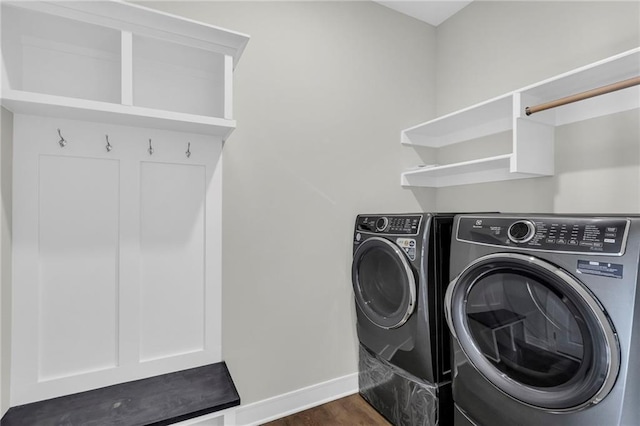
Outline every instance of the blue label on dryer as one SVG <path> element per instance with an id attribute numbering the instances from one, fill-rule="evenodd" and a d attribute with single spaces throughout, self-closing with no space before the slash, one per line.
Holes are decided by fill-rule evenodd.
<path id="1" fill-rule="evenodd" d="M 594 275 L 612 278 L 623 279 L 623 265 L 619 264 L 605 262 L 578 260 L 577 263 L 577 271 L 578 273 Z"/>

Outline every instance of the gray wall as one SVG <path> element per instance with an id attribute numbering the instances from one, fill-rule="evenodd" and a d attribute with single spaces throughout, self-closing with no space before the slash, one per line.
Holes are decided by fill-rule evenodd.
<path id="1" fill-rule="evenodd" d="M 412 191 L 400 188 L 400 172 L 420 161 L 415 152 L 399 146 L 400 130 L 435 114 L 435 28 L 371 2 L 144 2 L 145 5 L 249 34 L 252 38 L 236 69 L 234 105 L 238 127 L 224 147 L 223 236 L 223 353 L 245 404 L 357 372 L 357 342 L 350 273 L 351 241 L 355 216 L 358 212 L 413 211 L 435 208 L 433 190 L 418 190 L 419 202 Z"/>
<path id="2" fill-rule="evenodd" d="M 4 108 L 0 108 L 0 236 L 0 418 L 9 407 L 10 365 L 11 317 L 11 250 L 12 168 L 12 135 L 13 131 L 12 120 L 12 114 Z"/>
<path id="3" fill-rule="evenodd" d="M 456 110 L 633 48 L 640 46 L 640 1 L 533 2 L 475 1 L 437 28 L 437 115 Z M 555 159 L 556 173 L 553 177 L 443 188 L 437 192 L 437 208 L 442 211 L 487 210 L 527 212 L 640 212 L 640 112 L 636 110 L 560 127 L 556 131 Z M 489 141 L 469 142 L 449 147 L 438 154 L 440 163 L 467 160 L 470 154 L 483 157 L 480 146 L 495 155 L 511 150 L 500 134 Z"/>

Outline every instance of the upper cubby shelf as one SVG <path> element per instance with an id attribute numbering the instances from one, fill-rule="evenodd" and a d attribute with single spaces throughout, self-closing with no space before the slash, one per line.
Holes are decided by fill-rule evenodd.
<path id="1" fill-rule="evenodd" d="M 136 126 L 150 126 L 173 130 L 216 135 L 225 139 L 236 126 L 232 116 L 232 78 L 233 70 L 249 39 L 246 35 L 119 1 L 71 2 L 66 1 L 26 2 L 6 2 L 2 1 L 2 105 L 15 113 L 36 114 L 103 121 Z"/>
<path id="2" fill-rule="evenodd" d="M 554 127 L 583 120 L 633 109 L 640 107 L 640 86 L 630 87 L 526 116 L 525 108 L 640 76 L 640 48 L 628 51 L 458 111 L 401 131 L 401 142 L 406 145 L 417 145 L 437 148 L 507 131 L 512 131 L 512 152 L 502 156 L 443 165 L 422 167 L 402 173 L 401 181 L 403 186 L 424 186 L 437 187 L 550 175 L 554 173 L 553 159 Z"/>

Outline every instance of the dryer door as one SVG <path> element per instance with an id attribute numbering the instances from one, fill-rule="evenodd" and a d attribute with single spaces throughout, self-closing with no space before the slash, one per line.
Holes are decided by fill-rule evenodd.
<path id="1" fill-rule="evenodd" d="M 499 253 L 482 257 L 467 267 L 449 286 L 446 297 L 446 316 L 452 333 L 472 365 L 489 381 L 503 393 L 528 405 L 554 412 L 562 412 L 578 410 L 601 401 L 613 387 L 620 366 L 620 350 L 616 334 L 603 308 L 587 288 L 568 273 L 545 261 L 529 256 L 511 253 Z"/>
<path id="2" fill-rule="evenodd" d="M 373 237 L 366 240 L 359 246 L 354 254 L 352 269 L 352 281 L 357 305 L 370 321 L 382 328 L 388 329 L 399 327 L 405 323 L 413 311 L 416 299 L 416 287 L 414 274 L 404 252 L 396 245 L 385 239 L 377 237 Z"/>

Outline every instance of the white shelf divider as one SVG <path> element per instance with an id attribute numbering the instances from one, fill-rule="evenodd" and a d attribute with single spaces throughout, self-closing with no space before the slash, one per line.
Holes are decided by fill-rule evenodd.
<path id="1" fill-rule="evenodd" d="M 121 98 L 121 103 L 124 105 L 133 105 L 133 34 L 128 31 L 121 31 L 121 55 L 122 59 L 121 64 L 121 89 L 122 93 Z"/>
<path id="2" fill-rule="evenodd" d="M 224 83 L 223 98 L 224 96 L 223 104 L 224 118 L 229 120 L 233 119 L 233 59 L 230 55 L 225 55 L 224 62 Z"/>

